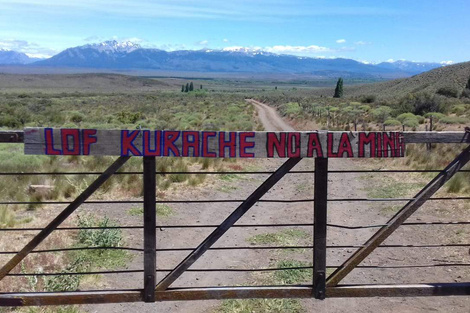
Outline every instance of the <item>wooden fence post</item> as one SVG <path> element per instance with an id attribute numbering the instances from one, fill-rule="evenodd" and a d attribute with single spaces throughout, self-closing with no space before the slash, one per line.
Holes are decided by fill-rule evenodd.
<path id="1" fill-rule="evenodd" d="M 313 283 L 314 297 L 321 300 L 325 299 L 326 271 L 326 244 L 327 222 L 327 195 L 328 185 L 328 158 L 315 158 L 314 191 L 314 264 Z"/>
<path id="2" fill-rule="evenodd" d="M 155 157 L 143 157 L 143 180 L 144 202 L 144 282 L 143 300 L 146 302 L 155 302 L 156 270 L 156 163 Z"/>

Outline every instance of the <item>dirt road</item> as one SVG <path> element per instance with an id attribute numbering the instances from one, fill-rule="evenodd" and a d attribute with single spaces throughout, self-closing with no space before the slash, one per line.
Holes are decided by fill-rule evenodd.
<path id="1" fill-rule="evenodd" d="M 258 112 L 258 117 L 263 126 L 266 131 L 294 131 L 294 128 L 285 122 L 277 113 L 275 109 L 261 102 L 251 99 L 247 99 L 246 101 L 254 105 Z"/>
<path id="2" fill-rule="evenodd" d="M 470 305 L 468 297 L 437 297 L 433 298 L 381 298 L 309 300 L 302 300 L 302 305 L 307 312 L 467 312 Z M 456 269 L 425 268 L 421 269 L 356 269 L 345 279 L 343 283 L 411 283 L 468 280 L 468 271 Z M 308 262 L 312 261 L 312 251 L 289 255 L 280 252 L 266 250 L 210 251 L 190 268 L 253 268 L 272 267 L 277 260 L 292 258 Z M 241 199 L 249 195 L 264 179 L 263 175 L 235 176 L 234 177 L 171 195 L 174 200 L 193 199 Z M 290 204 L 265 202 L 256 204 L 239 223 L 313 223 L 313 203 L 302 203 Z M 237 203 L 210 203 L 206 204 L 182 204 L 172 205 L 175 214 L 167 218 L 157 218 L 160 225 L 181 224 L 218 224 L 236 208 Z M 389 212 L 379 205 L 360 202 L 330 202 L 328 223 L 348 225 L 361 225 L 380 224 L 386 222 L 393 212 Z M 393 249 L 379 249 L 361 264 L 371 265 L 431 263 L 437 259 L 460 260 L 465 257 L 460 250 L 451 249 L 441 250 L 409 251 Z M 220 305 L 221 301 L 194 301 L 190 302 L 169 302 L 153 304 L 137 303 L 87 306 L 86 311 L 94 312 L 215 312 Z M 329 198 L 366 198 L 368 188 L 379 187 L 383 177 L 366 177 L 361 174 L 330 174 Z M 184 274 L 174 285 L 192 287 L 250 284 L 257 280 L 255 274 L 226 272 L 206 273 L 193 272 Z M 288 199 L 313 198 L 313 178 L 311 174 L 297 174 L 285 176 L 263 199 Z M 157 234 L 157 244 L 158 248 L 195 247 L 211 232 L 211 228 L 193 229 L 173 229 L 162 227 Z M 430 228 L 403 227 L 385 243 L 391 244 L 440 243 L 447 233 L 442 227 Z M 375 229 L 351 230 L 328 228 L 328 245 L 355 245 L 364 243 Z M 246 246 L 248 239 L 257 234 L 275 233 L 280 229 L 254 228 L 233 228 L 215 246 Z M 286 131 L 293 130 L 273 109 L 266 105 L 253 100 L 247 100 L 257 107 L 259 118 L 266 130 Z M 142 217 L 125 215 L 128 207 L 95 207 L 94 214 L 106 214 L 126 225 L 142 223 Z M 115 288 L 141 288 L 142 278 L 140 273 L 108 278 L 102 284 Z M 173 268 L 189 253 L 185 252 L 158 252 L 157 265 L 158 269 Z M 454 218 L 438 211 L 433 203 L 416 214 L 410 221 L 431 221 Z M 340 264 L 353 253 L 355 249 L 330 249 L 327 256 L 328 265 Z M 371 164 L 342 159 L 329 161 L 329 169 L 342 170 L 361 168 Z M 275 170 L 284 160 L 267 159 L 252 164 L 260 170 Z M 141 247 L 143 239 L 140 230 L 126 233 L 129 246 Z M 313 159 L 304 159 L 296 166 L 295 170 L 313 170 Z M 137 255 L 128 265 L 128 269 L 139 269 L 143 266 L 141 257 Z M 309 235 L 306 244 L 311 243 L 313 229 L 305 229 Z M 161 279 L 165 273 L 159 273 L 157 278 Z"/>

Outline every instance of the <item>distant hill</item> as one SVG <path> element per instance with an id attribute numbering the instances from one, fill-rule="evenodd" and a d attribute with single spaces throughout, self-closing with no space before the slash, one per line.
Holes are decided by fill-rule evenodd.
<path id="1" fill-rule="evenodd" d="M 417 62 L 408 61 L 404 60 L 396 60 L 398 61 L 384 62 L 380 63 L 375 66 L 379 67 L 389 69 L 397 70 L 412 74 L 417 74 L 422 73 L 440 67 L 444 64 L 440 63 Z"/>
<path id="2" fill-rule="evenodd" d="M 434 63 L 419 63 L 400 61 L 375 65 L 362 63 L 351 59 L 339 58 L 332 59 L 300 57 L 289 55 L 279 55 L 259 50 L 241 49 L 211 50 L 185 50 L 169 52 L 157 49 L 146 49 L 136 44 L 129 42 L 108 41 L 98 44 L 91 44 L 67 49 L 60 53 L 48 59 L 34 63 L 34 66 L 80 68 L 119 70 L 134 70 L 139 69 L 180 72 L 249 73 L 298 74 L 321 78 L 335 78 L 340 76 L 344 78 L 386 79 L 406 77 L 425 71 L 432 67 L 438 67 L 442 64 Z"/>
<path id="3" fill-rule="evenodd" d="M 41 60 L 41 59 L 36 58 L 32 58 L 27 55 L 24 53 L 8 50 L 0 49 L 0 64 L 5 65 L 19 65 L 28 64 Z"/>
<path id="4" fill-rule="evenodd" d="M 0 74 L 0 91 L 32 91 L 36 90 L 42 92 L 101 92 L 105 93 L 118 92 L 133 92 L 152 91 L 166 89 L 174 89 L 181 86 L 181 82 L 176 80 L 168 80 L 148 79 L 139 77 L 113 74 L 57 74 L 35 75 L 5 74 Z"/>
<path id="5" fill-rule="evenodd" d="M 434 93 L 440 88 L 445 87 L 453 87 L 460 91 L 463 89 L 470 76 L 470 62 L 465 62 L 434 69 L 424 73 L 407 78 L 369 84 L 348 86 L 347 80 L 345 80 L 344 86 L 344 97 L 350 97 L 366 95 L 374 95 L 380 98 L 384 98 L 401 97 L 409 93 L 425 92 Z M 330 88 L 323 88 L 314 90 L 314 93 L 320 95 L 334 95 L 334 87 Z"/>

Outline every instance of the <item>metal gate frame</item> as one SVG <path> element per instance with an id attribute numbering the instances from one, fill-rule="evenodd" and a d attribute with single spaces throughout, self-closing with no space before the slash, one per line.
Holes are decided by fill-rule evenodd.
<path id="1" fill-rule="evenodd" d="M 47 293 L 0 293 L 0 306 L 64 305 L 70 304 L 134 302 L 142 301 L 149 302 L 160 301 L 259 298 L 310 298 L 321 299 L 337 297 L 398 297 L 464 295 L 470 295 L 470 282 L 458 283 L 441 283 L 406 285 L 338 285 L 353 269 L 369 255 L 466 164 L 470 161 L 470 144 L 445 168 L 383 226 L 359 249 L 327 278 L 326 273 L 328 158 L 315 158 L 314 191 L 314 267 L 312 285 L 287 287 L 229 287 L 197 288 L 171 288 L 171 284 L 177 279 L 219 239 L 268 191 L 302 159 L 290 158 L 265 181 L 236 209 L 193 251 L 156 285 L 156 191 L 155 157 L 143 157 L 144 212 L 144 285 L 142 290 L 125 292 L 119 291 L 93 292 L 95 291 Z M 47 237 L 108 179 L 122 167 L 130 157 L 121 156 L 51 222 L 5 265 L 0 270 L 0 281 Z M 405 143 L 470 143 L 470 136 L 467 131 L 463 134 L 458 132 L 424 133 L 405 132 Z M 22 142 L 22 132 L 1 132 L 0 142 Z"/>

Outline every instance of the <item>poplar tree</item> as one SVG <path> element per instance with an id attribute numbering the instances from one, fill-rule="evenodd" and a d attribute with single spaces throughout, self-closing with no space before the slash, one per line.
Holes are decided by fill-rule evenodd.
<path id="1" fill-rule="evenodd" d="M 194 89 L 193 82 L 191 82 L 189 86 L 189 91 L 193 91 Z"/>
<path id="2" fill-rule="evenodd" d="M 188 92 L 189 90 L 189 85 L 190 84 L 186 83 L 185 90 L 185 92 Z"/>
<path id="3" fill-rule="evenodd" d="M 341 98 L 343 95 L 343 79 L 341 78 L 339 78 L 337 82 L 333 98 Z"/>
<path id="4" fill-rule="evenodd" d="M 185 87 L 183 83 L 181 90 L 181 92 L 184 92 L 185 91 Z"/>

